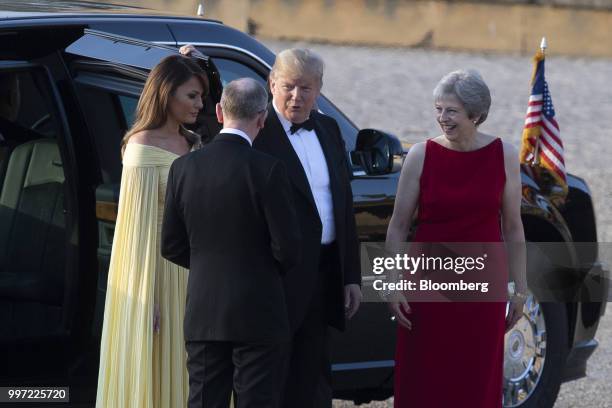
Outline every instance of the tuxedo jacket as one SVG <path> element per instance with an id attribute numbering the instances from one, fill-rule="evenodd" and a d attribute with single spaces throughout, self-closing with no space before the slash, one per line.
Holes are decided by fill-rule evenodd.
<path id="1" fill-rule="evenodd" d="M 175 160 L 169 171 L 161 241 L 161 251 L 164 258 L 189 269 L 184 331 L 186 341 L 223 341 L 269 343 L 289 340 L 290 329 L 281 275 L 292 273 L 292 267 L 299 261 L 300 243 L 298 225 L 288 178 L 282 162 L 249 146 L 248 142 L 238 135 L 221 133 L 205 147 Z"/>
<path id="2" fill-rule="evenodd" d="M 305 172 L 271 103 L 268 107 L 268 115 L 264 127 L 260 132 L 253 145 L 256 149 L 269 154 L 282 161 L 286 167 L 290 182 L 302 240 L 302 260 L 284 279 L 292 328 L 299 327 L 308 309 L 314 292 L 319 266 L 319 254 L 321 246 L 322 225 Z M 311 116 L 314 121 L 314 129 L 322 148 L 328 166 L 338 253 L 337 262 L 333 267 L 333 275 L 328 277 L 329 288 L 326 297 L 327 322 L 341 331 L 345 328 L 344 307 L 344 284 L 361 284 L 359 253 L 353 206 L 353 198 L 344 143 L 338 126 L 334 118 L 312 111 Z"/>

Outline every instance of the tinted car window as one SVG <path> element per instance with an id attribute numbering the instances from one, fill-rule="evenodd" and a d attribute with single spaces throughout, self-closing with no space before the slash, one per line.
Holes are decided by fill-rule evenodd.
<path id="1" fill-rule="evenodd" d="M 347 151 L 351 151 L 355 149 L 358 129 L 348 118 L 325 97 L 321 95 L 317 102 L 319 107 L 322 112 L 334 118 L 338 124 L 345 142 Z"/>
<path id="2" fill-rule="evenodd" d="M 131 38 L 125 38 L 100 32 L 89 31 L 79 39 L 66 48 L 67 53 L 94 59 L 150 70 L 156 65 L 165 57 L 176 54 L 176 51 L 172 48 L 160 45 L 153 46 L 149 43 L 145 43 Z"/>
<path id="3" fill-rule="evenodd" d="M 77 89 L 86 119 L 95 144 L 102 183 L 118 183 L 121 175 L 121 166 L 120 143 L 123 136 L 133 120 L 133 115 L 137 100 L 135 97 L 119 95 L 110 90 L 88 86 L 77 83 Z"/>
<path id="4" fill-rule="evenodd" d="M 55 131 L 50 112 L 43 99 L 40 95 L 40 81 L 34 76 L 28 73 L 23 72 L 11 74 L 5 73 L 0 74 L 0 92 L 2 99 L 0 102 L 0 118 L 8 119 L 13 115 L 12 122 L 23 128 L 33 130 L 44 136 L 54 136 Z M 8 112 L 13 108 L 16 112 Z M 13 103 L 8 103 L 13 99 Z"/>
<path id="5" fill-rule="evenodd" d="M 221 79 L 224 86 L 233 80 L 244 77 L 249 77 L 254 79 L 261 83 L 265 87 L 267 88 L 266 80 L 251 68 L 243 64 L 229 59 L 221 58 L 213 58 L 214 62 L 220 73 Z"/>
<path id="6" fill-rule="evenodd" d="M 118 98 L 121 108 L 127 127 L 127 129 L 131 128 L 134 121 L 134 117 L 136 108 L 138 101 L 138 99 L 134 97 L 119 95 Z"/>

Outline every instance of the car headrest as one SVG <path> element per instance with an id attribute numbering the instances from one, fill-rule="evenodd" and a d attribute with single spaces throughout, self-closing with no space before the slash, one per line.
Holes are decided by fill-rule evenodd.
<path id="1" fill-rule="evenodd" d="M 39 139 L 25 144 L 33 144 L 31 156 L 26 176 L 24 181 L 23 188 L 49 183 L 63 183 L 65 179 L 60 153 L 56 142 L 51 139 Z"/>

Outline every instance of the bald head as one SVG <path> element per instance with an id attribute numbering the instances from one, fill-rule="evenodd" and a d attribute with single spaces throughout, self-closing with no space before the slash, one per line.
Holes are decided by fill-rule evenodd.
<path id="1" fill-rule="evenodd" d="M 242 78 L 230 82 L 224 87 L 220 101 L 216 106 L 216 113 L 218 121 L 226 128 L 241 130 L 253 141 L 264 126 L 267 113 L 268 94 L 263 86 L 252 78 Z"/>
<path id="2" fill-rule="evenodd" d="M 247 121 L 254 120 L 260 113 L 266 109 L 268 99 L 268 95 L 264 87 L 255 80 L 251 78 L 242 78 L 229 82 L 224 88 L 222 94 L 220 103 L 223 114 L 226 120 Z"/>

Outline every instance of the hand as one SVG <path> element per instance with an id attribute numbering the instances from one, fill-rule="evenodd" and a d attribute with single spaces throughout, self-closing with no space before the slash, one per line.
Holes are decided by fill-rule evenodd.
<path id="1" fill-rule="evenodd" d="M 201 52 L 196 49 L 194 45 L 188 44 L 179 48 L 179 52 L 181 55 L 195 57 L 202 57 L 203 59 L 204 55 Z"/>
<path id="2" fill-rule="evenodd" d="M 505 331 L 506 333 L 511 330 L 520 319 L 523 315 L 523 310 L 525 303 L 525 298 L 521 297 L 515 297 L 511 298 L 508 312 L 508 316 L 506 318 L 506 324 Z"/>
<path id="3" fill-rule="evenodd" d="M 411 309 L 403 293 L 394 291 L 390 296 L 388 301 L 389 303 L 389 307 L 396 319 L 399 324 L 408 330 L 412 330 L 412 324 L 410 320 L 408 320 L 407 315 L 411 313 Z"/>
<path id="4" fill-rule="evenodd" d="M 344 301 L 345 315 L 347 319 L 351 319 L 358 309 L 360 305 L 362 298 L 362 293 L 359 284 L 347 284 L 344 288 Z"/>

